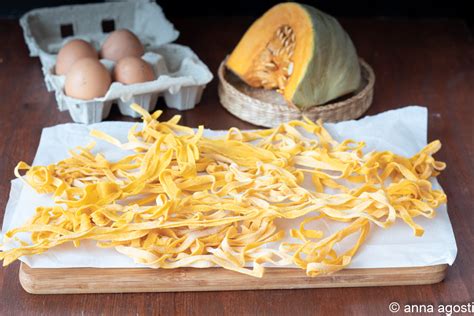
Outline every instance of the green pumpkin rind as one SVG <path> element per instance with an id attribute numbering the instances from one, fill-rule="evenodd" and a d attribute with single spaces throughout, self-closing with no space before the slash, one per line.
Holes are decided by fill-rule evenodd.
<path id="1" fill-rule="evenodd" d="M 305 109 L 317 105 L 321 105 L 346 94 L 353 92 L 360 86 L 361 78 L 361 72 L 356 50 L 350 38 L 336 19 L 312 7 L 300 4 L 306 11 L 311 18 L 313 23 L 315 47 L 311 58 L 305 73 L 302 78 L 291 100 L 291 102 L 301 109 Z"/>

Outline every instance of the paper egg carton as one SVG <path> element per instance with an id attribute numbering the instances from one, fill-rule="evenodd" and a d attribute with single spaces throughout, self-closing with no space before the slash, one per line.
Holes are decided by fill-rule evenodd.
<path id="1" fill-rule="evenodd" d="M 54 90 L 59 110 L 64 111 L 69 110 L 72 119 L 76 122 L 89 124 L 99 122 L 107 117 L 113 104 L 117 104 L 122 114 L 134 117 L 139 116 L 128 107 L 132 103 L 137 103 L 149 111 L 154 110 L 158 97 L 163 96 L 168 107 L 184 110 L 193 108 L 200 100 L 203 90 L 213 77 L 208 68 L 189 47 L 171 43 L 178 38 L 179 33 L 167 19 L 158 4 L 142 1 L 135 2 L 118 2 L 64 6 L 52 8 L 35 9 L 25 14 L 20 21 L 31 56 L 38 56 L 41 62 L 46 86 L 49 92 Z M 87 100 L 81 100 L 69 97 L 64 92 L 65 76 L 54 75 L 57 54 L 62 46 L 73 38 L 78 38 L 89 41 L 98 51 L 108 35 L 106 28 L 117 29 L 125 28 L 135 33 L 145 47 L 145 53 L 141 58 L 151 65 L 156 75 L 156 80 L 147 82 L 129 85 L 113 82 L 104 97 Z M 115 63 L 102 58 L 102 62 L 111 73 Z"/>

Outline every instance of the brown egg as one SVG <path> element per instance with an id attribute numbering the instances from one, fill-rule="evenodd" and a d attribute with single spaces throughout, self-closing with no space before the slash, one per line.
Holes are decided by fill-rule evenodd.
<path id="1" fill-rule="evenodd" d="M 107 59 L 117 61 L 125 57 L 132 56 L 139 57 L 144 54 L 144 50 L 143 46 L 140 41 L 135 34 L 130 31 L 125 29 L 121 29 L 113 32 L 109 35 L 103 44 L 101 50 L 101 57 Z"/>
<path id="2" fill-rule="evenodd" d="M 92 58 L 85 58 L 74 63 L 66 75 L 65 86 L 65 94 L 71 97 L 84 100 L 88 100 L 104 96 L 109 88 L 111 83 L 111 76 L 106 68 L 98 59 Z"/>
<path id="3" fill-rule="evenodd" d="M 129 57 L 131 56 L 120 59 L 115 66 L 114 71 L 114 80 L 120 82 L 124 84 L 131 84 L 138 83 L 155 80 L 155 75 L 153 70 L 151 66 L 145 61 L 138 57 Z"/>
<path id="4" fill-rule="evenodd" d="M 65 44 L 60 50 L 57 56 L 55 71 L 56 75 L 65 75 L 70 68 L 74 63 L 80 59 L 85 58 L 98 58 L 98 53 L 91 44 L 83 40 L 79 39 L 74 39 Z"/>

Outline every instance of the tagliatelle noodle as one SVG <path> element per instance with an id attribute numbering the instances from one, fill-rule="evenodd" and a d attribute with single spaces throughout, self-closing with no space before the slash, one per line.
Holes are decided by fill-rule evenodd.
<path id="1" fill-rule="evenodd" d="M 388 151 L 363 153 L 364 143 L 348 140 L 339 143 L 333 139 L 320 122 L 314 123 L 308 120 L 288 122 L 273 129 L 246 131 L 231 128 L 224 138 L 212 139 L 203 137 L 203 126 L 195 130 L 178 124 L 180 117 L 175 115 L 170 121 L 159 122 L 160 111 L 151 114 L 134 104 L 132 108 L 143 116 L 143 127 L 134 126 L 129 132 L 128 142 L 124 144 L 101 131 L 92 131 L 91 135 L 134 153 L 114 162 L 108 160 L 100 153 L 94 154 L 93 144 L 70 152 L 71 157 L 49 166 L 32 166 L 20 161 L 14 173 L 41 194 L 53 194 L 55 206 L 38 208 L 29 222 L 5 233 L 7 243 L 11 238 L 21 243 L 15 247 L 0 253 L 5 266 L 24 255 L 39 254 L 61 244 L 72 242 L 78 247 L 81 240 L 95 240 L 99 247 L 112 247 L 141 264 L 155 268 L 204 267 L 216 266 L 258 277 L 264 274 L 263 262 L 283 266 L 294 264 L 304 269 L 309 276 L 331 273 L 347 267 L 363 243 L 372 224 L 386 229 L 399 218 L 412 228 L 416 236 L 423 235 L 423 228 L 413 221 L 416 216 L 434 217 L 436 208 L 447 200 L 443 192 L 432 188 L 429 178 L 438 175 L 446 166 L 432 157 L 441 147 L 440 141 L 433 141 L 412 158 L 405 158 Z M 346 227 L 329 236 L 324 236 L 323 232 L 306 228 L 311 222 L 323 219 L 348 223 Z M 299 227 L 286 232 L 279 229 L 276 220 L 302 218 Z M 355 233 L 356 241 L 350 249 L 337 253 L 334 246 Z M 31 233 L 31 240 L 19 240 L 16 235 L 22 232 Z M 310 179 L 314 186 L 311 190 L 301 186 L 306 177 Z M 265 246 L 271 243 L 279 243 L 278 251 Z M 290 233 L 291 241 L 281 242 L 286 233 Z M 24 177 L 19 173 L 26 170 Z"/>

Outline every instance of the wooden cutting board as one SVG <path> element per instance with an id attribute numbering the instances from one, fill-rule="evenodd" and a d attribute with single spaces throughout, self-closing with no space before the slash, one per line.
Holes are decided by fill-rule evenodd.
<path id="1" fill-rule="evenodd" d="M 219 268 L 183 268 L 171 270 L 139 268 L 128 268 L 124 269 L 110 268 L 79 268 L 45 269 L 30 268 L 23 262 L 20 267 L 19 276 L 21 284 L 26 291 L 33 294 L 61 294 L 94 293 L 156 292 L 207 291 L 245 290 L 266 289 L 286 289 L 377 286 L 412 285 L 431 284 L 441 282 L 445 277 L 447 269 L 447 264 L 431 266 L 403 268 L 353 269 L 346 269 L 328 276 L 308 277 L 302 269 L 280 268 L 268 268 L 262 278 L 256 278 Z"/>

